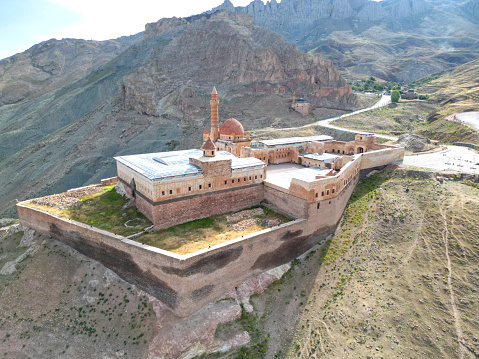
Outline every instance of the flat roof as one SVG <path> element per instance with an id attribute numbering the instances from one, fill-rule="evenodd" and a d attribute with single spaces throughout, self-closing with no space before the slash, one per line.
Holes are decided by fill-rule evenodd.
<path id="1" fill-rule="evenodd" d="M 280 187 L 287 190 L 290 186 L 292 179 L 295 178 L 309 182 L 315 181 L 317 175 L 324 175 L 332 170 L 328 169 L 325 169 L 318 167 L 309 167 L 305 168 L 299 169 L 283 172 L 269 174 L 264 182 L 265 184 L 269 184 Z"/>
<path id="2" fill-rule="evenodd" d="M 151 180 L 159 180 L 177 177 L 191 177 L 203 175 L 203 170 L 199 167 L 189 163 L 189 158 L 199 158 L 203 156 L 203 151 L 198 149 L 166 152 L 152 153 L 123 156 L 114 157 L 114 159 L 143 176 Z M 261 168 L 265 166 L 264 162 L 253 157 L 243 158 L 238 158 L 229 152 L 223 151 L 217 151 L 215 159 L 231 159 L 232 167 L 232 172 L 236 172 L 249 169 Z"/>
<path id="3" fill-rule="evenodd" d="M 316 153 L 312 154 L 304 154 L 299 156 L 301 157 L 321 161 L 327 163 L 334 163 L 334 161 L 338 158 L 339 158 L 345 155 L 330 153 Z"/>
<path id="4" fill-rule="evenodd" d="M 315 135 L 317 136 L 295 137 L 284 138 L 276 139 L 255 141 L 258 143 L 264 144 L 264 145 L 269 147 L 272 146 L 287 145 L 304 143 L 313 142 L 324 142 L 329 141 L 334 139 L 333 137 L 325 135 Z"/>

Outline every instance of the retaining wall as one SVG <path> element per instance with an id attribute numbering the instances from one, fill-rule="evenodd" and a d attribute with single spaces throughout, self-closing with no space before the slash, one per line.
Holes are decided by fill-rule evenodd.
<path id="1" fill-rule="evenodd" d="M 478 150 L 479 150 L 479 145 L 468 143 L 456 142 L 452 143 L 457 146 L 460 146 L 472 148 Z"/>

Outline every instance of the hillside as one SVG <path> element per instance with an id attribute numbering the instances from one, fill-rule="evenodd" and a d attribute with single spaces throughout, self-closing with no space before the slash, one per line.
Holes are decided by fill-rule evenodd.
<path id="1" fill-rule="evenodd" d="M 419 91 L 429 94 L 431 100 L 435 101 L 439 104 L 441 108 L 438 113 L 442 116 L 446 116 L 454 113 L 472 111 L 477 111 L 477 105 L 479 97 L 479 89 L 478 85 L 479 73 L 479 60 L 474 60 L 458 67 L 451 71 L 442 75 L 438 78 L 420 87 Z"/>
<path id="2" fill-rule="evenodd" d="M 305 52 L 320 53 L 326 58 L 332 60 L 338 67 L 347 69 L 346 73 L 370 75 L 391 81 L 409 82 L 428 75 L 445 71 L 476 58 L 478 54 L 479 27 L 476 14 L 479 7 L 477 0 L 385 0 L 378 2 L 371 0 L 284 0 L 279 3 L 274 0 L 264 4 L 260 1 L 253 1 L 248 6 L 235 8 L 229 0 L 225 0 L 223 4 L 212 10 L 223 9 L 230 11 L 244 12 L 253 15 L 257 24 L 271 29 L 285 36 L 286 40 L 296 44 Z M 353 80 L 358 78 L 353 75 L 347 78 Z"/>
<path id="3" fill-rule="evenodd" d="M 314 92 L 321 86 L 343 87 L 345 81 L 334 66 L 317 56 L 311 58 L 270 30 L 255 25 L 250 15 L 221 12 L 211 16 L 199 16 L 187 19 L 164 19 L 146 26 L 144 36 L 119 41 L 95 43 L 74 40 L 51 41 L 36 46 L 24 53 L 1 61 L 0 84 L 21 89 L 25 85 L 31 92 L 1 92 L 0 99 L 4 104 L 0 108 L 0 216 L 15 216 L 14 206 L 17 200 L 41 196 L 92 183 L 116 174 L 113 156 L 197 147 L 201 145 L 203 130 L 209 126 L 209 101 L 212 88 L 216 85 L 220 98 L 220 120 L 236 117 L 250 130 L 271 125 L 280 126 L 310 122 L 315 119 L 313 115 L 305 117 L 289 111 L 287 102 L 294 92 L 309 99 L 313 104 L 348 110 L 362 105 L 353 93 L 340 96 L 335 91 L 327 97 L 315 97 Z M 75 57 L 65 55 L 72 49 L 79 54 Z M 32 75 L 26 78 L 19 75 L 23 70 Z M 279 93 L 280 86 L 285 86 L 285 93 Z M 42 62 L 43 70 L 37 66 Z"/>
<path id="4" fill-rule="evenodd" d="M 398 169 L 373 175 L 359 184 L 347 208 L 341 228 L 322 248 L 294 261 L 290 270 L 261 294 L 249 298 L 254 310 L 248 314 L 235 300 L 226 298 L 213 304 L 189 318 L 178 319 L 158 302 L 120 279 L 112 272 L 61 243 L 29 231 L 19 232 L 4 221 L 0 225 L 0 302 L 2 306 L 0 313 L 0 348 L 7 358 L 60 358 L 125 357 L 143 358 L 169 353 L 168 358 L 255 358 L 417 357 L 472 358 L 479 355 L 477 314 L 479 272 L 476 265 L 479 254 L 478 188 L 452 175 L 446 181 L 443 176 L 426 172 Z M 202 354 L 204 349 L 224 351 L 216 354 Z"/>
<path id="5" fill-rule="evenodd" d="M 13 104 L 44 95 L 80 79 L 103 66 L 133 44 L 138 42 L 142 37 L 141 33 L 134 36 L 119 38 L 115 40 L 101 41 L 90 41 L 74 39 L 50 40 L 40 43 L 21 53 L 0 61 L 0 105 Z"/>

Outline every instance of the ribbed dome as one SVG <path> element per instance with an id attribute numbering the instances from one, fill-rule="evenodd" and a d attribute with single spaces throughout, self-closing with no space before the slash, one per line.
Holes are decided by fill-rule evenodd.
<path id="1" fill-rule="evenodd" d="M 223 135 L 230 136 L 234 134 L 237 137 L 244 137 L 244 129 L 240 122 L 233 118 L 231 118 L 227 120 L 221 125 L 220 131 L 220 135 Z"/>

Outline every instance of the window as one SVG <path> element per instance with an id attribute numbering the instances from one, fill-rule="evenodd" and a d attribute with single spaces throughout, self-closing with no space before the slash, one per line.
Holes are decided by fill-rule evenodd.
<path id="1" fill-rule="evenodd" d="M 252 179 L 251 175 L 249 178 L 250 182 Z"/>
<path id="2" fill-rule="evenodd" d="M 315 193 L 315 197 L 318 198 L 318 193 Z"/>
<path id="3" fill-rule="evenodd" d="M 246 176 L 244 179 L 244 182 L 248 181 L 247 180 Z"/>
<path id="4" fill-rule="evenodd" d="M 321 196 L 324 196 L 324 191 L 322 191 L 321 194 Z"/>
<path id="5" fill-rule="evenodd" d="M 234 179 L 232 179 L 232 183 L 234 183 Z"/>
<path id="6" fill-rule="evenodd" d="M 188 191 L 191 191 L 192 188 L 190 187 L 188 187 Z"/>
<path id="7" fill-rule="evenodd" d="M 165 191 L 162 191 L 162 195 L 164 196 L 165 195 Z"/>
<path id="8" fill-rule="evenodd" d="M 211 183 L 210 184 L 209 182 L 208 187 L 211 188 Z"/>
<path id="9" fill-rule="evenodd" d="M 255 179 L 257 179 L 257 175 L 256 174 Z"/>
<path id="10" fill-rule="evenodd" d="M 169 190 L 169 194 L 171 195 L 172 194 L 172 190 Z"/>
<path id="11" fill-rule="evenodd" d="M 202 185 L 199 185 L 199 189 L 201 190 L 202 189 Z"/>
<path id="12" fill-rule="evenodd" d="M 321 208 L 320 207 L 320 203 L 317 203 L 317 209 Z"/>
<path id="13" fill-rule="evenodd" d="M 227 181 L 225 179 L 224 183 L 225 182 L 224 184 L 227 185 Z"/>
<path id="14" fill-rule="evenodd" d="M 332 193 L 334 194 L 335 193 L 335 189 L 332 189 Z"/>
<path id="15" fill-rule="evenodd" d="M 327 190 L 326 195 L 329 195 L 329 190 Z"/>

